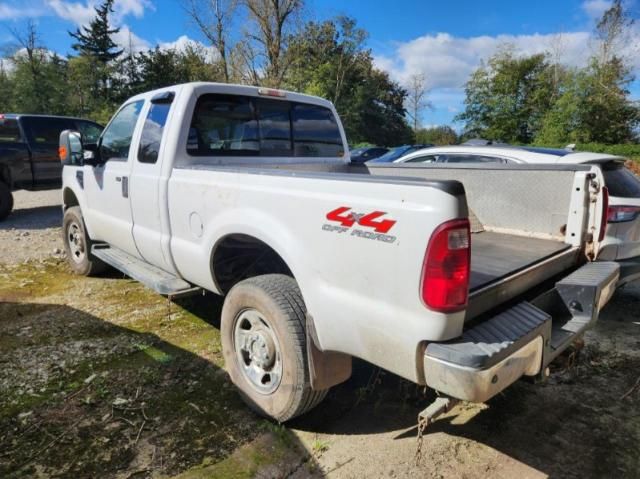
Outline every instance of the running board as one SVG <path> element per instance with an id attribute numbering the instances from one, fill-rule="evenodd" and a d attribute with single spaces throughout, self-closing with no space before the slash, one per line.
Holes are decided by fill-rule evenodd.
<path id="1" fill-rule="evenodd" d="M 201 288 L 193 286 L 184 280 L 174 275 L 152 265 L 117 248 L 104 244 L 97 244 L 92 246 L 92 254 L 101 260 L 160 294 L 168 297 L 172 299 L 198 294 L 202 292 Z"/>

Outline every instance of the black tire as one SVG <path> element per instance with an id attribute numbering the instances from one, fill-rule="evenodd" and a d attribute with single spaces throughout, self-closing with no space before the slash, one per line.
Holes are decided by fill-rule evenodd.
<path id="1" fill-rule="evenodd" d="M 233 287 L 225 299 L 223 307 L 221 323 L 222 345 L 226 368 L 232 380 L 239 390 L 244 401 L 257 413 L 274 419 L 279 422 L 285 422 L 308 411 L 318 405 L 326 395 L 329 389 L 317 391 L 311 390 L 306 347 L 305 320 L 306 308 L 296 281 L 291 277 L 279 274 L 270 274 L 250 278 L 240 282 Z M 280 380 L 278 384 L 267 384 L 267 388 L 276 387 L 273 391 L 260 390 L 264 383 L 257 385 L 246 371 L 254 364 L 254 360 L 246 357 L 247 350 L 237 346 L 240 336 L 245 333 L 237 333 L 238 329 L 243 329 L 241 322 L 248 313 L 257 312 L 264 326 L 263 330 L 258 330 L 259 334 L 274 334 L 276 347 L 276 363 L 263 369 L 258 366 L 259 371 L 267 371 L 264 377 L 272 375 L 268 371 L 275 371 L 278 357 L 281 365 Z M 253 339 L 251 349 L 257 344 L 265 343 Z"/>
<path id="2" fill-rule="evenodd" d="M 12 193 L 10 187 L 4 181 L 0 181 L 0 222 L 8 217 L 12 210 L 14 205 L 14 201 Z"/>
<path id="3" fill-rule="evenodd" d="M 87 234 L 80 207 L 75 206 L 67 209 L 63 215 L 62 237 L 68 265 L 77 274 L 88 276 L 96 275 L 106 270 L 107 266 L 105 263 L 91 254 L 91 247 L 93 243 Z"/>

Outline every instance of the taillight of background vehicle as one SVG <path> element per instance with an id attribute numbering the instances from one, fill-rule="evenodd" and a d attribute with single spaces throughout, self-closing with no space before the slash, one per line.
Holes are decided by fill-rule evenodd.
<path id="1" fill-rule="evenodd" d="M 444 223 L 437 228 L 429 241 L 423 266 L 420 291 L 422 300 L 427 307 L 432 310 L 445 313 L 450 313 L 463 310 L 467 306 L 470 274 L 470 225 L 468 219 L 460 219 Z"/>
<path id="2" fill-rule="evenodd" d="M 632 221 L 638 218 L 640 214 L 640 207 L 636 206 L 608 206 L 608 212 L 607 217 L 608 223 L 616 223 Z"/>

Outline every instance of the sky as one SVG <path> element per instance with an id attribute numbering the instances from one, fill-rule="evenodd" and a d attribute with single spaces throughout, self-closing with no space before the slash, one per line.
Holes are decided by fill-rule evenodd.
<path id="1" fill-rule="evenodd" d="M 574 66 L 585 65 L 594 45 L 592 35 L 594 23 L 609 6 L 611 0 L 537 0 L 533 2 L 518 0 L 378 0 L 359 1 L 330 0 L 307 0 L 302 17 L 312 19 L 326 19 L 340 15 L 349 15 L 357 20 L 358 25 L 369 32 L 367 47 L 371 49 L 376 65 L 389 72 L 392 78 L 403 85 L 413 73 L 425 74 L 429 91 L 428 97 L 433 106 L 422 114 L 422 126 L 451 124 L 455 115 L 463 109 L 464 83 L 482 59 L 487 59 L 502 43 L 512 43 L 523 55 L 552 50 L 558 52 L 562 62 Z M 115 0 L 113 21 L 121 30 L 115 41 L 125 47 L 132 45 L 135 50 L 150 48 L 159 43 L 162 47 L 179 47 L 190 41 L 207 43 L 189 20 L 182 7 L 181 0 Z M 63 55 L 71 54 L 71 39 L 67 32 L 87 23 L 93 18 L 96 0 L 0 0 L 0 48 L 13 44 L 12 30 L 20 30 L 29 18 L 35 21 L 42 43 L 49 49 Z M 626 46 L 626 53 L 636 73 L 640 73 L 640 25 L 636 25 L 631 41 Z M 640 98 L 640 81 L 632 85 L 632 98 Z M 629 8 L 637 12 L 639 0 L 627 0 Z"/>

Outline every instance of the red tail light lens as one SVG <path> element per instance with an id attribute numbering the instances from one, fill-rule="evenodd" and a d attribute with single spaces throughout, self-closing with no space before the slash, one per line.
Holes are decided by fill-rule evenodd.
<path id="1" fill-rule="evenodd" d="M 440 312 L 449 313 L 463 310 L 467 306 L 470 271 L 470 225 L 468 219 L 463 219 L 447 222 L 439 226 L 433 234 L 429 242 L 423 266 L 421 285 L 421 292 L 422 300 L 429 309 Z"/>
<path id="2" fill-rule="evenodd" d="M 632 221 L 636 219 L 640 214 L 640 207 L 636 206 L 609 206 L 607 216 L 608 223 L 615 223 Z"/>

